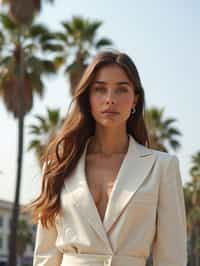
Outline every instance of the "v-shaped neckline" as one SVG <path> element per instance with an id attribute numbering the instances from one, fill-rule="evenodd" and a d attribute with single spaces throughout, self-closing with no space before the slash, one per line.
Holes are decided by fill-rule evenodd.
<path id="1" fill-rule="evenodd" d="M 70 210 L 74 216 L 83 219 L 83 223 L 87 221 L 91 228 L 104 242 L 109 251 L 112 252 L 112 245 L 109 233 L 118 221 L 132 198 L 148 176 L 157 158 L 157 153 L 156 153 L 137 142 L 132 135 L 130 135 L 128 151 L 121 165 L 109 200 L 106 207 L 104 218 L 101 220 L 92 196 L 91 195 L 84 176 L 84 156 L 87 141 L 86 139 L 80 159 L 77 163 L 77 166 L 65 183 L 65 188 L 62 199 L 63 204 L 66 200 L 67 204 L 72 204 Z"/>
<path id="2" fill-rule="evenodd" d="M 105 220 L 108 214 L 108 207 L 110 206 L 111 200 L 117 184 L 119 180 L 120 175 L 124 166 L 125 162 L 129 152 L 130 152 L 131 138 L 131 137 L 128 133 L 128 148 L 121 163 L 112 187 L 110 195 L 107 202 L 104 214 L 103 220 L 102 220 L 98 209 L 95 203 L 95 201 L 89 187 L 87 179 L 86 170 L 86 159 L 88 148 L 88 146 L 91 140 L 91 137 L 88 138 L 85 145 L 83 160 L 83 175 L 86 188 L 91 199 L 91 201 L 93 205 L 100 220 L 102 225 L 106 224 L 105 223 Z"/>

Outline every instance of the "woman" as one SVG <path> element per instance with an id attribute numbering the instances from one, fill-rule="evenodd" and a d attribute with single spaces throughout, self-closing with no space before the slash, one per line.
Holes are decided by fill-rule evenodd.
<path id="1" fill-rule="evenodd" d="M 87 68 L 75 92 L 73 109 L 68 115 L 60 132 L 50 144 L 44 157 L 44 162 L 42 188 L 39 197 L 31 203 L 31 207 L 34 221 L 38 221 L 33 266 L 67 266 L 80 265 L 144 266 L 151 251 L 153 260 L 154 266 L 186 266 L 187 262 L 186 245 L 186 223 L 184 199 L 178 160 L 176 156 L 150 148 L 147 131 L 144 120 L 144 93 L 138 72 L 135 65 L 128 55 L 121 53 L 108 51 L 99 53 Z"/>

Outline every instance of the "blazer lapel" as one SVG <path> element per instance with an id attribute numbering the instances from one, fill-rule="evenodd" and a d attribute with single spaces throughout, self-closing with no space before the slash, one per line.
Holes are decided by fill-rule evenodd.
<path id="1" fill-rule="evenodd" d="M 103 223 L 107 234 L 111 228 L 117 220 L 120 215 L 128 203 L 142 184 L 150 171 L 154 163 L 156 158 L 155 154 L 149 149 L 144 146 L 139 144 L 130 134 L 130 139 L 128 151 L 122 163 L 115 181 L 106 210 Z"/>
<path id="2" fill-rule="evenodd" d="M 95 231 L 104 241 L 108 249 L 108 250 L 112 251 L 112 249 L 107 235 L 104 227 L 101 221 L 101 219 L 91 194 L 86 180 L 85 169 L 85 164 L 87 148 L 90 138 L 89 138 L 86 142 L 84 150 L 77 164 L 77 165 L 69 179 L 67 179 L 65 183 L 65 187 L 71 195 L 72 197 L 73 202 L 78 210 L 88 221 Z"/>
<path id="3" fill-rule="evenodd" d="M 87 148 L 90 138 L 87 141 L 83 153 L 80 158 L 77 165 L 72 174 L 71 178 L 67 179 L 65 185 L 66 188 L 71 195 L 74 203 L 80 212 L 88 221 L 93 228 L 104 241 L 108 249 L 112 250 L 112 248 L 108 236 L 108 232 L 117 220 L 121 213 L 135 193 L 141 185 L 151 169 L 155 160 L 155 154 L 151 150 L 140 144 L 129 134 L 129 146 L 116 178 L 106 209 L 103 224 L 91 194 L 86 180 L 85 167 L 85 163 Z"/>

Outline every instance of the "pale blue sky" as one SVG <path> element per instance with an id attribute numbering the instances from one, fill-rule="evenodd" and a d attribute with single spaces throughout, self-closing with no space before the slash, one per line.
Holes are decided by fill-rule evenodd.
<path id="1" fill-rule="evenodd" d="M 45 23 L 52 29 L 59 29 L 59 22 L 70 19 L 72 15 L 82 15 L 90 19 L 99 19 L 104 22 L 99 32 L 99 36 L 105 36 L 112 39 L 116 48 L 129 54 L 136 63 L 145 90 L 147 107 L 154 106 L 165 107 L 165 115 L 179 119 L 176 125 L 184 135 L 181 137 L 182 149 L 176 154 L 179 158 L 183 184 L 190 179 L 188 172 L 192 155 L 200 149 L 200 141 L 199 137 L 200 127 L 199 123 L 200 109 L 199 103 L 200 97 L 200 15 L 200 1 L 175 0 L 161 1 L 156 0 L 152 2 L 146 0 L 134 1 L 102 1 L 88 0 L 83 2 L 76 0 L 71 1 L 55 0 L 55 4 L 45 6 L 39 20 Z M 0 198 L 12 200 L 15 186 L 15 182 L 17 139 L 17 122 L 7 112 L 0 99 L 0 115 L 1 127 L 0 150 L 0 170 L 4 173 L 0 174 Z M 26 126 L 33 122 L 33 114 L 45 114 L 45 107 L 60 108 L 62 115 L 66 113 L 69 104 L 68 81 L 60 75 L 53 79 L 46 79 L 46 93 L 44 101 L 35 97 L 34 107 L 31 113 L 27 115 L 25 122 Z M 25 151 L 24 158 L 21 197 L 21 202 L 25 203 L 33 199 L 40 189 L 40 172 L 33 153 Z M 25 150 L 31 138 L 25 130 Z"/>

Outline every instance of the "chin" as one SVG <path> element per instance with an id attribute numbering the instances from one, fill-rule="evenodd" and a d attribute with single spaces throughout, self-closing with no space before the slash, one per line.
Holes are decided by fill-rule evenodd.
<path id="1" fill-rule="evenodd" d="M 114 120 L 108 119 L 107 121 L 107 119 L 103 121 L 102 120 L 100 121 L 101 120 L 96 121 L 97 124 L 102 127 L 106 127 L 110 128 L 115 127 L 121 127 L 122 125 L 123 123 L 124 125 L 124 121 L 117 121 L 113 119 Z"/>

